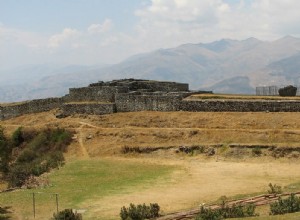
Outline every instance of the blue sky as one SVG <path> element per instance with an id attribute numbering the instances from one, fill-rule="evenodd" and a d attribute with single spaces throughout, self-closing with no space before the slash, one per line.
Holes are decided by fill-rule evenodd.
<path id="1" fill-rule="evenodd" d="M 121 30 L 125 30 L 133 26 L 137 19 L 133 14 L 134 11 L 144 4 L 142 0 L 63 0 L 0 0 L 0 17 L 1 23 L 10 27 L 36 32 L 53 33 L 60 31 L 66 27 L 72 27 L 80 29 L 83 29 L 87 26 L 93 23 L 102 21 L 106 18 L 113 20 L 117 28 Z"/>
<path id="2" fill-rule="evenodd" d="M 228 38 L 241 40 L 251 37 L 271 41 L 287 35 L 300 36 L 300 0 L 294 0 L 164 0 L 0 0 L 0 69 L 11 68 L 23 65 L 48 63 L 92 65 L 106 63 L 117 63 L 134 54 L 147 52 L 161 48 L 175 47 L 181 44 L 190 43 L 210 42 L 224 38 Z"/>

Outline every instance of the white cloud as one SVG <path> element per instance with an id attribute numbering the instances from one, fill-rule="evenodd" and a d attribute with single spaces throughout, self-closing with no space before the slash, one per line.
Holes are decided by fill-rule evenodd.
<path id="1" fill-rule="evenodd" d="M 57 48 L 63 44 L 65 42 L 72 39 L 73 38 L 80 35 L 80 32 L 78 30 L 69 28 L 65 28 L 62 32 L 62 33 L 54 35 L 49 38 L 48 47 L 51 48 Z"/>
<path id="2" fill-rule="evenodd" d="M 296 0 L 289 0 L 285 1 L 279 0 L 254 0 L 250 1 L 238 0 L 234 3 L 229 3 L 229 1 L 221 0 L 152 0 L 150 5 L 143 7 L 134 13 L 141 19 L 137 27 L 138 39 L 144 43 L 140 48 L 147 50 L 163 47 L 172 47 L 184 43 L 189 43 L 208 42 L 224 38 L 243 39 L 250 37 L 255 37 L 264 40 L 273 40 L 288 34 L 300 36 L 300 29 L 299 25 L 300 15 L 299 11 L 300 7 L 300 1 Z"/>
<path id="3" fill-rule="evenodd" d="M 113 25 L 113 22 L 109 19 L 105 19 L 103 23 L 101 24 L 91 24 L 88 28 L 88 33 L 94 34 L 95 33 L 102 33 L 110 31 Z"/>
<path id="4" fill-rule="evenodd" d="M 99 61 L 108 63 L 117 62 L 132 54 L 150 51 L 160 48 L 174 47 L 184 43 L 190 43 L 209 42 L 223 38 L 242 39 L 254 37 L 264 40 L 273 40 L 289 34 L 296 36 L 300 36 L 299 18 L 300 0 L 238 0 L 234 1 L 222 0 L 152 0 L 147 4 L 142 4 L 138 10 L 133 12 L 137 20 L 134 26 L 123 28 L 124 32 L 118 30 L 111 19 L 107 18 L 99 23 L 95 22 L 80 30 L 76 28 L 66 28 L 60 32 L 49 36 L 8 28 L 0 22 L 0 44 L 1 66 L 5 61 L 5 55 L 17 50 L 28 51 L 24 54 L 30 54 L 34 53 L 41 56 L 31 57 L 32 61 L 37 58 L 51 60 L 60 59 L 75 63 L 91 63 Z"/>

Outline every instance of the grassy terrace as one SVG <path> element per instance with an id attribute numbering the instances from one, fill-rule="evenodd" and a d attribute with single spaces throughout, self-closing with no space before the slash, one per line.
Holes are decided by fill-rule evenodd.
<path id="1" fill-rule="evenodd" d="M 300 96 L 290 97 L 271 96 L 264 96 L 246 95 L 240 95 L 222 94 L 200 94 L 198 95 L 193 95 L 187 98 L 189 100 L 198 100 L 213 99 L 217 99 L 236 100 L 269 100 L 288 101 L 292 101 L 297 100 L 295 101 L 300 101 Z"/>

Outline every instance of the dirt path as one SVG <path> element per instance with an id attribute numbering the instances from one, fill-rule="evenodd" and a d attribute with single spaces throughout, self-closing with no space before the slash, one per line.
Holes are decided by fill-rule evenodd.
<path id="1" fill-rule="evenodd" d="M 85 159 L 89 159 L 90 157 L 86 148 L 84 144 L 84 139 L 85 139 L 83 131 L 83 129 L 86 125 L 86 123 L 84 123 L 80 122 L 81 126 L 77 129 L 78 136 L 78 140 L 80 147 L 80 149 L 82 153 L 83 158 Z"/>

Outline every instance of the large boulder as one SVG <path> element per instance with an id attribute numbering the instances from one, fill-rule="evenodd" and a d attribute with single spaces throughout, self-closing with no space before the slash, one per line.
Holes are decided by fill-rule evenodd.
<path id="1" fill-rule="evenodd" d="M 296 96 L 297 91 L 297 87 L 295 87 L 291 85 L 287 86 L 283 88 L 280 88 L 279 91 L 279 95 L 282 96 Z"/>

